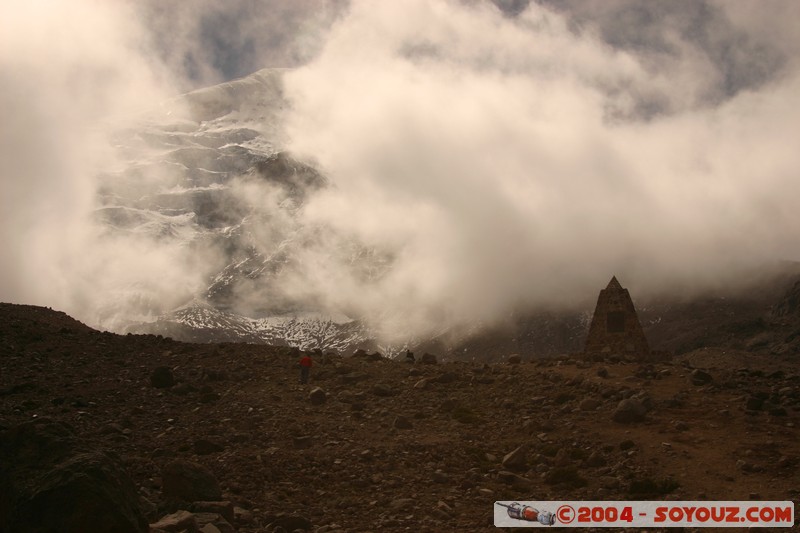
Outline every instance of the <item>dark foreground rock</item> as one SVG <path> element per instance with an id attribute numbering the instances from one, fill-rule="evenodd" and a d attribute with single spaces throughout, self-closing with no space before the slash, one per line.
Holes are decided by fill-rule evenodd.
<path id="1" fill-rule="evenodd" d="M 92 449 L 79 439 L 72 428 L 66 424 L 46 419 L 37 419 L 0 432 L 0 532 L 55 533 L 136 533 L 147 532 L 148 526 L 141 510 L 135 487 L 117 458 L 111 454 Z"/>

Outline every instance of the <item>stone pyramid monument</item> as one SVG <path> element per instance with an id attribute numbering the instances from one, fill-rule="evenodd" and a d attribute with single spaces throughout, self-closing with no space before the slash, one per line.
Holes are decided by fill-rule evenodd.
<path id="1" fill-rule="evenodd" d="M 589 354 L 630 355 L 640 358 L 646 358 L 650 353 L 650 349 L 637 315 L 629 292 L 621 286 L 616 277 L 612 277 L 607 287 L 600 292 L 586 342 L 584 353 Z"/>

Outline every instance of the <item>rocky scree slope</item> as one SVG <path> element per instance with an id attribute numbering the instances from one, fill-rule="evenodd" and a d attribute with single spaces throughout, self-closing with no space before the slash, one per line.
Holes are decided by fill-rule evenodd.
<path id="1" fill-rule="evenodd" d="M 316 531 L 490 531 L 495 500 L 568 499 L 603 500 L 642 499 L 800 499 L 800 375 L 796 358 L 718 349 L 696 350 L 667 362 L 644 365 L 611 360 L 594 362 L 566 357 L 521 363 L 517 356 L 495 364 L 457 363 L 405 364 L 367 353 L 342 358 L 317 356 L 310 385 L 298 384 L 297 350 L 246 344 L 187 344 L 152 335 L 118 335 L 94 331 L 57 312 L 37 307 L 2 304 L 0 308 L 0 442 L 5 450 L 20 427 L 40 419 L 64 426 L 82 439 L 81 449 L 99 449 L 118 457 L 136 492 L 134 504 L 150 524 L 149 531 Z M 4 454 L 0 471 L 11 471 Z M 16 460 L 37 461 L 36 454 Z"/>

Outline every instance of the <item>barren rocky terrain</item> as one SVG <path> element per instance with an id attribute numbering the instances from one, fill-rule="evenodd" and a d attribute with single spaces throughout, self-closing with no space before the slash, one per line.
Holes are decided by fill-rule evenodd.
<path id="1" fill-rule="evenodd" d="M 298 350 L 246 344 L 189 344 L 151 335 L 118 335 L 94 331 L 60 312 L 38 307 L 1 304 L 0 315 L 0 531 L 46 531 L 47 513 L 74 513 L 71 524 L 97 520 L 83 531 L 104 531 L 105 515 L 118 510 L 90 505 L 82 516 L 79 490 L 69 508 L 35 508 L 57 484 L 48 471 L 68 472 L 94 453 L 107 453 L 112 471 L 128 475 L 111 484 L 131 487 L 127 497 L 132 531 L 218 531 L 355 531 L 478 531 L 491 529 L 494 500 L 622 500 L 627 499 L 800 500 L 800 370 L 796 353 L 767 354 L 706 347 L 660 361 L 643 363 L 614 356 L 591 362 L 575 355 L 522 361 L 515 357 L 491 364 L 459 362 L 399 362 L 364 353 L 346 357 L 314 355 L 315 364 L 309 385 L 298 384 Z"/>

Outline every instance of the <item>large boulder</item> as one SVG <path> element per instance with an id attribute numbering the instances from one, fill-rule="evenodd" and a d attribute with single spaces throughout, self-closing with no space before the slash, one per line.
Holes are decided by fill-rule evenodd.
<path id="1" fill-rule="evenodd" d="M 47 419 L 37 419 L 0 432 L 0 533 L 24 532 L 31 533 L 78 533 L 90 531 L 97 533 L 140 533 L 148 531 L 148 525 L 142 512 L 138 495 L 119 458 L 109 453 L 92 448 L 78 438 L 75 432 L 69 425 Z"/>

